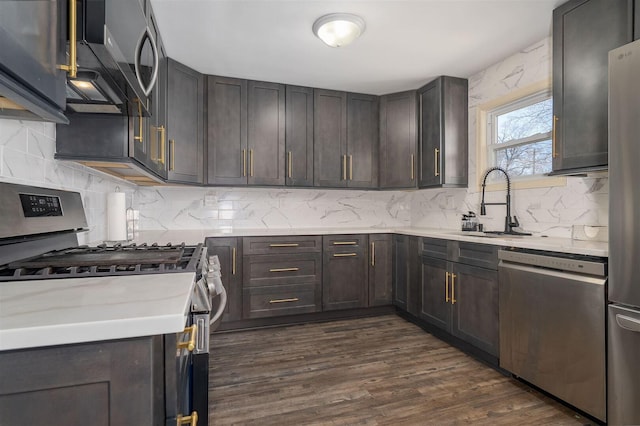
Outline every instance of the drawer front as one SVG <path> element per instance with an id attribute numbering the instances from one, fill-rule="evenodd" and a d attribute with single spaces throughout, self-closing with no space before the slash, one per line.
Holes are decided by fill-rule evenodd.
<path id="1" fill-rule="evenodd" d="M 420 246 L 421 255 L 427 256 L 432 258 L 441 259 L 448 259 L 448 240 L 422 237 L 421 239 Z"/>
<path id="2" fill-rule="evenodd" d="M 321 307 L 320 284 L 302 284 L 300 285 L 286 285 L 274 287 L 252 288 L 244 288 L 244 302 L 243 317 L 247 319 L 290 315 L 307 313 L 320 312 Z"/>
<path id="3" fill-rule="evenodd" d="M 243 237 L 243 252 L 245 256 L 259 254 L 287 254 L 305 252 L 315 252 L 320 253 L 322 246 L 322 236 L 278 236 L 276 237 Z"/>
<path id="4" fill-rule="evenodd" d="M 488 269 L 497 270 L 498 264 L 498 251 L 500 247 L 495 245 L 464 242 L 457 242 L 457 248 L 453 250 L 451 261 L 484 268 Z"/>
<path id="5" fill-rule="evenodd" d="M 327 235 L 323 237 L 324 252 L 355 252 L 362 254 L 368 243 L 368 234 L 345 234 L 343 235 Z"/>
<path id="6" fill-rule="evenodd" d="M 322 255 L 319 253 L 315 254 L 300 253 L 283 256 L 281 255 L 257 255 L 244 257 L 243 262 L 243 287 L 261 287 L 320 282 L 322 271 Z"/>

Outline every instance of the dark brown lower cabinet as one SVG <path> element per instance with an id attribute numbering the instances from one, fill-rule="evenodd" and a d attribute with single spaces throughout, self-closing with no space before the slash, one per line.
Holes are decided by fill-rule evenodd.
<path id="1" fill-rule="evenodd" d="M 0 352 L 0 423 L 4 425 L 63 425 L 67 426 L 104 425 L 156 425 L 165 424 L 165 413 L 164 370 L 165 356 L 175 358 L 175 338 L 167 356 L 163 335 L 125 340 L 59 346 Z"/>
<path id="2" fill-rule="evenodd" d="M 418 317 L 420 277 L 419 270 L 418 248 L 419 238 L 405 235 L 395 235 L 393 247 L 393 262 L 392 295 L 393 305 Z"/>
<path id="3" fill-rule="evenodd" d="M 323 237 L 323 283 L 322 306 L 323 311 L 366 307 L 368 302 L 368 262 L 367 235 L 352 235 L 332 235 Z"/>
<path id="4" fill-rule="evenodd" d="M 221 265 L 221 277 L 228 296 L 227 306 L 224 314 L 222 318 L 222 322 L 241 320 L 242 316 L 243 303 L 242 298 L 242 243 L 241 238 L 235 237 L 217 237 L 213 238 L 206 238 L 205 242 L 207 249 L 209 255 L 217 255 Z"/>
<path id="5" fill-rule="evenodd" d="M 369 237 L 369 295 L 368 306 L 383 306 L 392 304 L 392 247 L 393 243 L 391 234 L 370 234 Z"/>

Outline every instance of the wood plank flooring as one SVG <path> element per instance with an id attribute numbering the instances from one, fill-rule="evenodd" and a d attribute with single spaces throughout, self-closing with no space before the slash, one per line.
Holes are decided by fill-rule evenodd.
<path id="1" fill-rule="evenodd" d="M 213 335 L 211 346 L 210 389 L 210 425 L 438 425 L 475 424 L 498 425 L 578 425 L 590 423 L 562 405 L 520 383 L 497 372 L 395 315 L 220 334 Z"/>

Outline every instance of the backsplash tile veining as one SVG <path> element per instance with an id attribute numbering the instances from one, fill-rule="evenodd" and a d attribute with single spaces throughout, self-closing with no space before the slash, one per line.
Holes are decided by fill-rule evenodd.
<path id="1" fill-rule="evenodd" d="M 79 235 L 80 244 L 102 241 L 106 236 L 106 193 L 114 191 L 118 187 L 129 194 L 130 204 L 135 186 L 75 163 L 54 160 L 55 146 L 55 124 L 31 121 L 23 121 L 7 119 L 0 119 L 0 181 L 28 185 L 76 191 L 81 193 L 90 231 Z"/>

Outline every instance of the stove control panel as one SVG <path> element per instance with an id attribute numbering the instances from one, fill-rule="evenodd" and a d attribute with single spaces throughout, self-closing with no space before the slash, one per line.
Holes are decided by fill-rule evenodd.
<path id="1" fill-rule="evenodd" d="M 25 218 L 27 217 L 63 216 L 60 200 L 60 198 L 56 196 L 31 194 L 20 193 L 19 194 Z"/>

